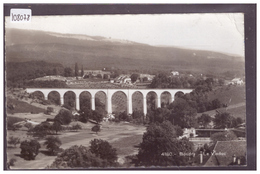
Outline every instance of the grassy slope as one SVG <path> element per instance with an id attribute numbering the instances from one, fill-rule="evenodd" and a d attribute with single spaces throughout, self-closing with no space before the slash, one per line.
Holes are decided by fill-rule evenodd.
<path id="1" fill-rule="evenodd" d="M 10 98 L 7 98 L 7 106 L 10 102 L 11 103 L 15 105 L 15 108 L 12 110 L 7 107 L 6 108 L 6 112 L 9 113 L 32 113 L 30 112 L 37 113 L 43 113 L 45 110 L 41 108 L 36 107 L 25 102 Z"/>
<path id="2" fill-rule="evenodd" d="M 233 85 L 231 86 L 224 86 L 220 88 L 209 93 L 209 100 L 219 99 L 221 103 L 228 103 L 228 105 L 232 105 L 244 102 L 246 101 L 245 98 L 245 85 L 237 86 Z M 229 104 L 229 102 L 231 98 L 231 102 Z"/>

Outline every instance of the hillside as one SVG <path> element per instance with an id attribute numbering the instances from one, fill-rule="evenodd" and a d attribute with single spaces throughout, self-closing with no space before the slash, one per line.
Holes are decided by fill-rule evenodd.
<path id="1" fill-rule="evenodd" d="M 19 113 L 44 113 L 45 111 L 44 109 L 34 106 L 23 101 L 17 100 L 18 99 L 7 98 L 6 107 L 7 105 L 6 109 L 6 113 L 12 113 L 10 114 Z"/>
<path id="2" fill-rule="evenodd" d="M 128 41 L 116 40 L 94 36 L 70 35 L 27 30 L 7 29 L 6 32 L 6 61 L 19 61 L 42 60 L 55 63 L 61 63 L 65 66 L 72 66 L 77 62 L 88 69 L 99 69 L 103 67 L 114 67 L 126 70 L 135 70 L 152 72 L 160 70 L 168 71 L 173 70 L 185 71 L 208 72 L 215 73 L 213 72 L 221 73 L 229 70 L 244 72 L 244 62 L 241 57 L 235 57 L 216 52 L 195 50 L 184 49 L 172 47 L 159 47 Z"/>
<path id="3" fill-rule="evenodd" d="M 220 99 L 218 100 L 222 103 L 227 103 L 228 105 L 232 105 L 241 103 L 245 103 L 246 101 L 245 89 L 245 85 L 238 86 L 234 85 L 230 85 L 232 86 L 224 86 L 215 90 L 211 91 L 208 95 L 209 100 Z"/>
<path id="4" fill-rule="evenodd" d="M 211 100 L 218 99 L 221 103 L 225 103 L 229 106 L 225 108 L 222 108 L 216 109 L 220 112 L 226 112 L 230 113 L 233 117 L 237 118 L 238 117 L 242 118 L 244 121 L 246 118 L 246 107 L 245 92 L 245 87 L 244 85 L 238 86 L 233 85 L 229 86 L 225 86 L 218 89 L 214 90 L 208 94 L 208 99 Z M 198 113 L 196 117 L 198 117 L 202 115 L 203 114 L 207 114 L 213 117 L 216 113 L 216 110 L 213 110 L 202 113 Z"/>

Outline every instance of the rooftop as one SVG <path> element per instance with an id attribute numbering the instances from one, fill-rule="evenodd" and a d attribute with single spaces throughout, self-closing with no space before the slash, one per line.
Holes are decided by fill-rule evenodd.
<path id="1" fill-rule="evenodd" d="M 205 164 L 205 166 L 227 166 L 232 165 L 233 157 L 234 154 L 237 158 L 243 158 L 243 160 L 246 156 L 246 149 L 247 151 L 246 145 L 246 141 L 242 140 L 234 140 L 232 141 L 219 141 L 217 142 L 213 151 L 214 152 Z M 244 162 L 240 163 L 243 164 L 243 163 Z"/>

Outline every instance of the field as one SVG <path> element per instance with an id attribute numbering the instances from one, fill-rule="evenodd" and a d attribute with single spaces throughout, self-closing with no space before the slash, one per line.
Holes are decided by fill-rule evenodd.
<path id="1" fill-rule="evenodd" d="M 142 126 L 133 125 L 129 123 L 111 123 L 107 122 L 102 124 L 101 132 L 97 134 L 91 131 L 91 128 L 94 126 L 90 123 L 84 124 L 84 128 L 77 132 L 62 132 L 57 135 L 61 140 L 62 144 L 61 148 L 65 149 L 70 147 L 74 145 L 78 145 L 89 146 L 91 140 L 96 139 L 102 139 L 108 141 L 111 145 L 117 149 L 118 159 L 119 163 L 124 163 L 125 157 L 132 154 L 136 154 L 138 150 L 136 147 L 142 140 L 142 136 L 146 129 L 146 127 Z M 56 156 L 49 156 L 45 154 L 46 150 L 43 144 L 44 140 L 40 140 L 41 146 L 40 152 L 37 156 L 35 160 L 27 161 L 23 159 L 19 156 L 20 152 L 19 146 L 13 147 L 8 146 L 7 151 L 7 155 L 8 159 L 14 158 L 17 160 L 14 167 L 11 169 L 44 169 L 46 166 L 51 164 L 54 160 Z M 22 140 L 29 138 L 26 134 L 26 129 L 22 128 L 21 130 L 17 131 L 8 131 L 8 137 L 13 136 L 18 137 Z M 30 118 L 34 121 L 36 121 L 35 118 Z M 40 121 L 38 116 L 37 121 Z"/>
<path id="2" fill-rule="evenodd" d="M 61 148 L 65 149 L 70 147 L 74 145 L 81 145 L 88 146 L 90 145 L 90 141 L 96 138 L 106 140 L 114 147 L 117 149 L 118 157 L 118 161 L 123 164 L 126 156 L 137 153 L 138 148 L 137 150 L 136 146 L 142 141 L 142 136 L 146 129 L 146 127 L 132 124 L 128 123 L 102 123 L 101 131 L 97 134 L 91 131 L 93 124 L 89 123 L 85 124 L 80 122 L 74 122 L 70 124 L 75 124 L 77 123 L 81 125 L 83 129 L 77 132 L 73 132 L 67 131 L 62 132 L 57 135 L 61 140 L 62 144 Z M 42 105 L 35 102 L 30 104 L 30 98 L 26 102 L 24 98 L 22 101 L 12 98 L 8 98 L 8 102 L 15 104 L 15 109 L 7 112 L 7 119 L 10 119 L 20 121 L 25 121 L 25 119 L 29 119 L 31 121 L 39 123 L 44 121 L 48 118 L 54 118 L 61 106 L 48 105 Z M 19 156 L 20 152 L 19 144 L 17 147 L 13 147 L 7 144 L 7 159 L 15 158 L 17 160 L 13 169 L 42 169 L 51 164 L 54 160 L 56 156 L 49 156 L 46 154 L 46 150 L 43 144 L 44 140 L 40 140 L 41 146 L 40 152 L 37 156 L 35 160 L 27 161 Z M 7 135 L 7 141 L 10 136 L 19 137 L 21 141 L 32 138 L 32 137 L 27 135 L 27 128 L 23 127 L 21 129 L 16 131 L 8 130 Z M 51 113 L 51 115 L 47 115 L 43 113 L 48 106 L 52 106 L 54 109 L 54 113 Z M 98 93 L 98 97 L 104 98 L 103 93 Z M 35 113 L 34 114 L 30 113 L 31 109 L 34 109 Z"/>

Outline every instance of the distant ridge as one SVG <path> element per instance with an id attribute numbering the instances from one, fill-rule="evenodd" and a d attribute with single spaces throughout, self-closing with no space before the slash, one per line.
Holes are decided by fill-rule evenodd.
<path id="1" fill-rule="evenodd" d="M 103 36 L 95 36 L 64 34 L 31 30 L 6 29 L 6 40 L 5 44 L 6 48 L 6 61 L 15 61 L 17 62 L 35 60 L 43 60 L 49 62 L 61 63 L 65 66 L 72 66 L 77 62 L 91 68 L 116 67 L 127 70 L 141 69 L 146 71 L 150 69 L 169 70 L 179 70 L 202 71 L 209 72 L 233 70 L 240 71 L 244 71 L 244 62 L 242 57 L 228 55 L 226 54 L 210 51 L 195 50 L 166 46 L 168 47 L 155 46 L 124 40 L 120 40 L 102 37 Z"/>

